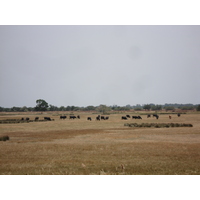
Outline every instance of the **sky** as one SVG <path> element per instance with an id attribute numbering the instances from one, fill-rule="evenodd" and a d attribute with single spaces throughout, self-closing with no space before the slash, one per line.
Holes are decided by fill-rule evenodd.
<path id="1" fill-rule="evenodd" d="M 0 107 L 7 107 L 20 106 L 35 107 L 37 99 L 44 99 L 47 103 L 57 106 L 97 106 L 101 104 L 122 106 L 126 105 L 147 104 L 152 103 L 156 104 L 175 103 L 187 103 L 200 104 L 200 94 L 199 90 L 200 82 L 200 26 L 185 25 L 181 26 L 154 25 L 150 26 L 146 25 L 119 25 L 115 26 L 109 25 L 77 25 L 27 26 L 13 25 L 9 26 L 1 25 L 0 28 Z"/>

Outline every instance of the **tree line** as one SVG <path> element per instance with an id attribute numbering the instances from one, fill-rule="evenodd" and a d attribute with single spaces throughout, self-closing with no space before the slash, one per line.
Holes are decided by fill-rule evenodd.
<path id="1" fill-rule="evenodd" d="M 110 106 L 103 105 L 95 106 L 90 105 L 85 107 L 71 106 L 62 106 L 58 107 L 47 103 L 46 101 L 42 99 L 38 99 L 37 101 L 36 99 L 36 106 L 34 107 L 25 107 L 27 106 L 20 107 L 16 107 L 8 108 L 0 107 L 0 112 L 19 112 L 38 111 L 97 111 L 105 113 L 111 111 L 127 111 L 132 110 L 139 111 L 143 110 L 150 111 L 160 111 L 158 110 L 172 111 L 176 109 L 187 110 L 195 110 L 200 111 L 200 103 L 199 105 L 189 104 L 166 104 L 162 105 L 154 104 L 147 104 L 141 105 L 139 104 L 131 106 L 132 105 L 120 106 L 116 105 Z"/>

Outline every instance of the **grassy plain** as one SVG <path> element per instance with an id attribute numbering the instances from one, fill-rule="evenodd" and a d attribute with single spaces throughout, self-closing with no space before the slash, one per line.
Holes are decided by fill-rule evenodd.
<path id="1" fill-rule="evenodd" d="M 94 174 L 105 174 L 114 175 L 119 174 L 126 175 L 173 175 L 177 174 L 182 175 L 188 174 L 191 175 L 200 174 L 200 114 L 196 113 L 189 113 L 181 115 L 181 117 L 172 114 L 172 119 L 169 119 L 169 115 L 160 115 L 160 119 L 149 118 L 145 115 L 141 115 L 143 120 L 135 119 L 121 120 L 122 113 L 109 115 L 109 120 L 95 121 L 97 114 L 89 113 L 73 113 L 76 115 L 80 114 L 81 119 L 71 119 L 60 120 L 58 115 L 70 114 L 66 112 L 48 112 L 46 113 L 1 113 L 0 119 L 15 119 L 25 117 L 29 117 L 33 120 L 37 115 L 41 120 L 45 115 L 56 120 L 54 121 L 7 124 L 0 124 L 0 136 L 8 135 L 11 140 L 5 141 L 0 141 L 0 174 L 16 174 L 21 175 L 26 174 L 30 175 L 57 174 L 65 175 Z M 143 128 L 135 127 L 135 128 L 124 126 L 124 123 L 132 123 L 130 122 L 145 123 L 191 123 L 194 127 L 155 128 Z M 92 121 L 87 121 L 87 117 L 92 117 Z M 130 115 L 140 115 L 131 112 Z"/>

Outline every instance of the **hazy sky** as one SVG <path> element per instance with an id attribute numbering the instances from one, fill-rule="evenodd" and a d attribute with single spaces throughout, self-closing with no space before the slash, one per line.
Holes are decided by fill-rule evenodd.
<path id="1" fill-rule="evenodd" d="M 85 106 L 92 105 L 96 106 L 101 104 L 112 105 L 116 104 L 120 106 L 130 104 L 130 105 L 154 103 L 156 104 L 173 103 L 187 103 L 200 104 L 200 26 L 108 26 L 1 26 L 0 28 L 0 106 L 5 107 L 21 106 L 34 107 L 37 99 L 44 99 L 50 104 L 57 106 Z"/>

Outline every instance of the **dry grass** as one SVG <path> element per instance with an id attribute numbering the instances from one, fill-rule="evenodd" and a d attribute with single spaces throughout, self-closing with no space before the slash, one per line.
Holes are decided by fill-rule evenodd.
<path id="1" fill-rule="evenodd" d="M 159 120 L 144 117 L 141 121 L 132 119 L 125 121 L 121 120 L 122 114 L 110 115 L 109 121 L 95 121 L 96 114 L 88 113 L 79 113 L 82 119 L 70 120 L 60 120 L 58 113 L 47 113 L 39 116 L 40 117 L 49 116 L 55 119 L 55 121 L 45 122 L 36 122 L 17 124 L 0 124 L 0 136 L 7 135 L 11 139 L 5 142 L 0 141 L 0 174 L 200 174 L 200 123 L 200 114 L 187 114 L 180 117 L 173 115 L 171 121 L 167 115 L 160 115 Z M 147 123 L 191 123 L 194 127 L 164 128 L 130 128 L 123 125 L 128 122 Z M 28 117 L 35 119 L 36 113 L 27 113 L 24 115 L 6 115 L 0 116 L 0 120 L 2 119 Z M 92 117 L 92 121 L 85 120 L 88 116 Z"/>

